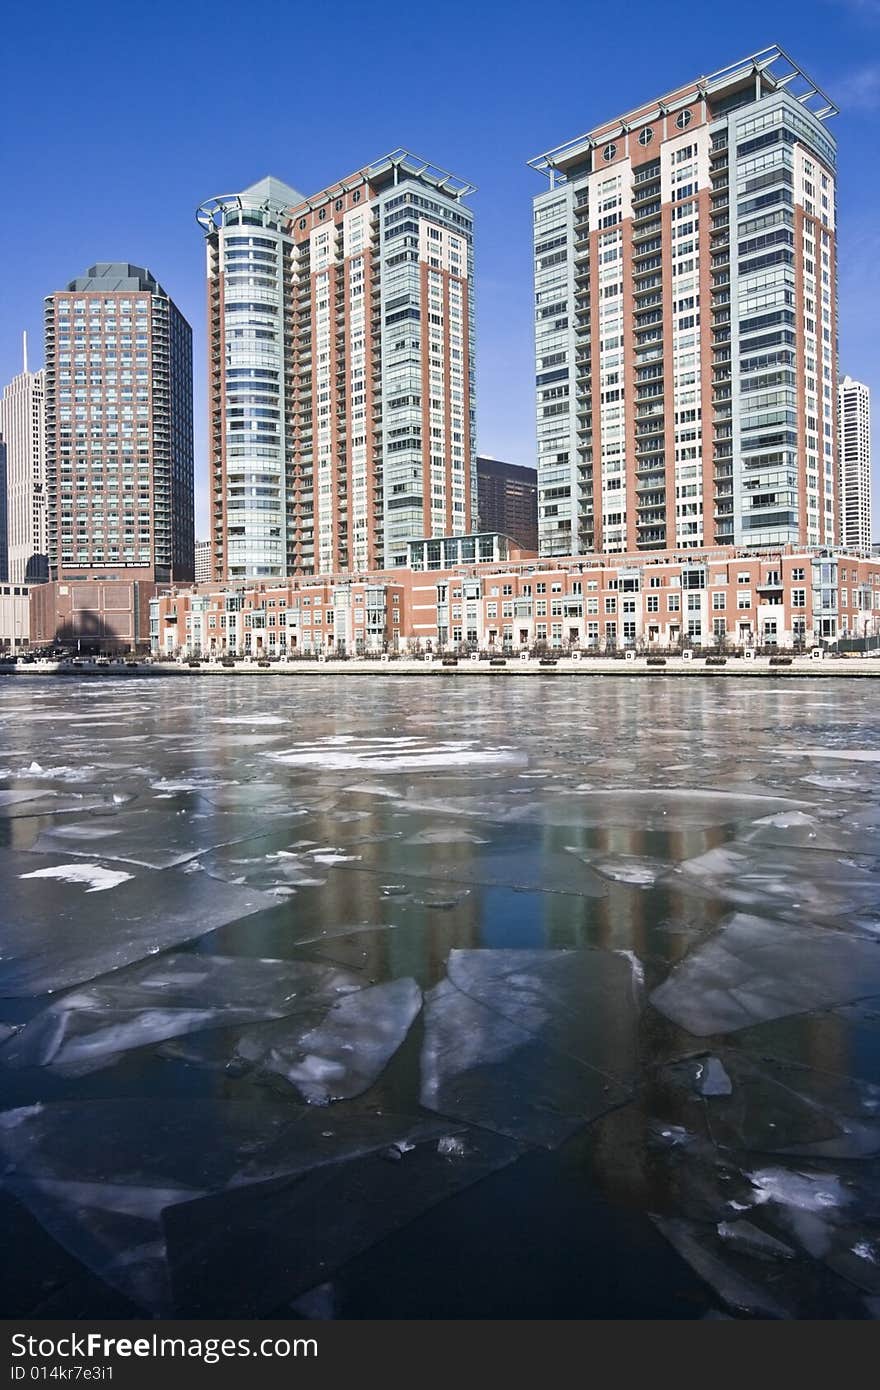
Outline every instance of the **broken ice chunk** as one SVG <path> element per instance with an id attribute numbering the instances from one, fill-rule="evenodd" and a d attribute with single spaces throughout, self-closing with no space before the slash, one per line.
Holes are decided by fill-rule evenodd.
<path id="1" fill-rule="evenodd" d="M 767 1260 L 795 1258 L 795 1252 L 791 1247 L 765 1232 L 746 1218 L 718 1223 L 717 1232 L 728 1245 L 744 1254 Z"/>
<path id="2" fill-rule="evenodd" d="M 602 952 L 452 951 L 449 960 L 449 977 L 426 996 L 426 1017 L 422 1059 L 421 1102 L 426 1108 L 553 1148 L 591 1119 L 624 1101 L 628 1094 L 619 1080 L 629 1076 L 634 1062 L 635 1007 L 630 963 L 618 955 Z"/>
<path id="3" fill-rule="evenodd" d="M 26 1025 L 0 1056 L 3 1063 L 14 1066 L 45 1065 L 66 1075 L 81 1075 L 115 1063 L 125 1051 L 208 1029 L 219 1030 L 323 1008 L 336 1001 L 342 991 L 359 989 L 362 982 L 348 971 L 310 962 L 184 954 L 164 956 L 158 963 L 152 959 L 117 972 L 58 999 Z"/>
<path id="4" fill-rule="evenodd" d="M 718 1239 L 714 1230 L 685 1219 L 652 1215 L 652 1221 L 681 1256 L 706 1283 L 710 1285 L 729 1308 L 759 1316 L 783 1319 L 791 1317 L 792 1313 L 769 1291 L 740 1274 L 737 1269 L 729 1265 L 712 1245 Z"/>
<path id="5" fill-rule="evenodd" d="M 359 1095 L 373 1084 L 403 1041 L 421 1006 L 421 992 L 413 979 L 397 979 L 344 996 L 333 1006 L 319 1025 L 303 1035 L 293 1026 L 286 1041 L 280 1039 L 276 1029 L 274 1044 L 263 1060 L 264 1069 L 282 1076 L 296 1088 L 307 1102 L 321 1105 Z"/>
<path id="6" fill-rule="evenodd" d="M 873 941 L 835 930 L 789 924 L 740 913 L 733 915 L 706 943 L 695 948 L 649 998 L 659 1011 L 698 1037 L 737 1030 L 758 1022 L 814 1009 L 847 1003 L 880 990 L 880 950 Z"/>
<path id="7" fill-rule="evenodd" d="M 707 1057 L 700 1065 L 697 1080 L 697 1088 L 700 1094 L 706 1097 L 721 1096 L 727 1096 L 731 1094 L 733 1089 L 731 1081 L 721 1061 L 715 1057 Z"/>

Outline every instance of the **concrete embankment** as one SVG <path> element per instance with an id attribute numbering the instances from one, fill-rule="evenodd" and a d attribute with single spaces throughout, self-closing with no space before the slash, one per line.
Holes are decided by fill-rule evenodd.
<path id="1" fill-rule="evenodd" d="M 695 655 L 691 657 L 646 658 L 562 657 L 546 660 L 513 656 L 501 662 L 460 657 L 454 665 L 435 657 L 430 660 L 408 659 L 293 660 L 260 664 L 256 661 L 237 661 L 233 666 L 211 661 L 191 665 L 186 662 L 141 662 L 124 665 L 38 663 L 0 666 L 0 675 L 56 675 L 66 677 L 223 677 L 243 674 L 261 676 L 399 676 L 444 678 L 579 677 L 602 676 L 626 677 L 793 678 L 880 678 L 880 658 L 826 656 L 820 659 L 807 656 L 769 658 L 765 656 L 716 658 Z"/>

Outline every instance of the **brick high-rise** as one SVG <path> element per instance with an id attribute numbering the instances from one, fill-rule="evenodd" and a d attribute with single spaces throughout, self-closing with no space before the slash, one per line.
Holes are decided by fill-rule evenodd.
<path id="1" fill-rule="evenodd" d="M 534 200 L 540 550 L 547 554 L 696 547 L 711 545 L 831 544 L 837 540 L 835 143 L 825 124 L 837 109 L 779 48 L 774 47 L 644 104 L 531 162 L 549 176 L 550 188 Z"/>
<path id="2" fill-rule="evenodd" d="M 207 236 L 209 325 L 210 453 L 212 568 L 214 578 L 256 578 L 403 564 L 410 538 L 467 533 L 475 520 L 472 214 L 462 201 L 472 187 L 400 149 L 309 198 L 273 178 L 201 205 L 198 218 Z"/>
<path id="3" fill-rule="evenodd" d="M 95 577 L 135 581 L 192 580 L 194 529 L 191 327 L 150 271 L 125 263 L 99 263 L 45 300 L 46 444 L 49 503 L 49 557 L 52 580 Z"/>

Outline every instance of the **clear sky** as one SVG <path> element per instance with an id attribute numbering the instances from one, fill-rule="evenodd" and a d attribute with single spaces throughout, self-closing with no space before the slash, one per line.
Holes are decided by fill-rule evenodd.
<path id="1" fill-rule="evenodd" d="M 210 195 L 236 191 L 270 172 L 307 195 L 401 145 L 475 184 L 478 450 L 519 463 L 534 464 L 530 198 L 543 186 L 527 159 L 683 82 L 778 42 L 842 108 L 832 125 L 839 147 L 840 367 L 872 386 L 875 427 L 875 536 L 880 512 L 880 180 L 880 0 L 745 0 L 671 7 L 647 0 L 482 3 L 478 0 L 396 0 L 395 4 L 277 0 L 157 0 L 137 6 L 94 0 L 88 7 L 50 0 L 36 7 L 14 2 L 2 21 L 5 61 L 0 75 L 3 273 L 0 277 L 0 383 L 20 369 L 20 330 L 29 330 L 32 365 L 42 363 L 42 297 L 101 259 L 149 266 L 195 329 L 197 530 L 204 531 L 206 458 L 204 255 L 194 207 Z"/>

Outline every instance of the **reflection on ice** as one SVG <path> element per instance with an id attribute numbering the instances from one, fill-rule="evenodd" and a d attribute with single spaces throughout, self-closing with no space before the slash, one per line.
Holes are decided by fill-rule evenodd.
<path id="1" fill-rule="evenodd" d="M 606 1110 L 623 1103 L 635 1063 L 635 1010 L 631 963 L 620 956 L 601 952 L 454 951 L 450 954 L 447 978 L 426 996 L 425 1033 L 422 1054 L 422 1104 L 427 1108 L 533 1142 L 553 1146 Z"/>

